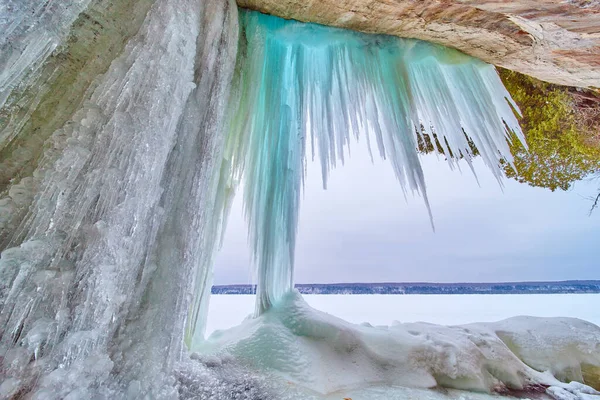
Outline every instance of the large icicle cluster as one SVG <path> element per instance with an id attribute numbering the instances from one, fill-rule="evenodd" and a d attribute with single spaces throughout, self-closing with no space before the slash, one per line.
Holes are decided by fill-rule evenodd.
<path id="1" fill-rule="evenodd" d="M 152 398 L 177 395 L 171 372 L 183 353 L 183 336 L 188 320 L 190 333 L 203 324 L 201 307 L 210 289 L 210 265 L 220 232 L 225 190 L 219 182 L 224 141 L 222 126 L 237 49 L 238 33 L 237 8 L 232 1 L 169 0 L 95 1 L 3 1 L 0 10 L 11 18 L 3 21 L 0 88 L 2 95 L 0 147 L 3 179 L 0 188 L 0 340 L 1 376 L 0 397 L 19 395 L 53 399 L 136 397 L 144 394 Z"/>
<path id="2" fill-rule="evenodd" d="M 510 131 L 523 138 L 511 106 L 516 108 L 492 66 L 450 49 L 419 41 L 383 36 L 366 35 L 332 28 L 286 20 L 253 12 L 241 12 L 245 45 L 238 60 L 238 74 L 228 142 L 227 156 L 233 164 L 236 177 L 244 174 L 245 211 L 250 225 L 250 238 L 257 267 L 257 314 L 263 312 L 293 287 L 293 266 L 301 187 L 304 174 L 307 142 L 310 136 L 312 158 L 318 157 L 321 163 L 323 184 L 326 188 L 329 169 L 344 161 L 345 149 L 350 143 L 352 135 L 362 134 L 380 156 L 389 160 L 404 191 L 421 193 L 427 203 L 425 181 L 418 156 L 418 140 L 421 135 L 436 136 L 451 167 L 460 156 L 470 162 L 473 144 L 499 180 L 502 175 L 500 164 L 502 159 L 511 162 L 507 138 Z"/>

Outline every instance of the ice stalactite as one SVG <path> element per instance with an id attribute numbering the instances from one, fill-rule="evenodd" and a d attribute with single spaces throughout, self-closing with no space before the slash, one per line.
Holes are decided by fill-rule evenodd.
<path id="1" fill-rule="evenodd" d="M 294 253 L 301 191 L 310 136 L 311 158 L 318 158 L 322 167 L 323 186 L 327 187 L 328 170 L 343 162 L 353 136 L 363 135 L 370 149 L 389 161 L 404 192 L 420 193 L 427 200 L 425 180 L 418 156 L 418 140 L 421 135 L 437 136 L 450 167 L 456 166 L 458 157 L 471 161 L 473 144 L 498 179 L 502 177 L 501 160 L 512 162 L 507 140 L 511 131 L 524 141 L 512 107 L 516 107 L 501 82 L 494 67 L 450 49 L 419 41 L 365 34 L 286 20 L 253 12 L 241 12 L 243 35 L 238 63 L 226 157 L 232 162 L 235 179 L 244 178 L 245 211 L 249 224 L 249 235 L 257 271 L 257 315 L 267 309 L 293 287 Z"/>
<path id="2" fill-rule="evenodd" d="M 12 75 L 6 86 L 18 100 L 2 107 L 4 129 L 11 134 L 3 138 L 3 162 L 24 152 L 32 155 L 13 163 L 18 171 L 0 192 L 0 215 L 3 219 L 0 267 L 0 350 L 3 360 L 4 392 L 39 395 L 45 398 L 92 398 L 96 390 L 109 399 L 121 394 L 157 397 L 175 395 L 171 374 L 174 364 L 182 357 L 185 326 L 190 321 L 190 333 L 202 323 L 202 311 L 210 285 L 212 255 L 219 235 L 227 190 L 220 178 L 224 140 L 221 130 L 237 51 L 237 8 L 232 1 L 161 0 L 113 3 L 99 2 L 51 2 L 56 15 L 48 20 L 48 29 L 62 32 L 55 40 L 65 40 L 69 31 L 82 41 L 86 36 L 73 21 L 87 21 L 98 7 L 105 7 L 104 17 L 111 13 L 118 32 L 99 29 L 89 43 L 99 47 L 79 54 L 91 62 L 77 62 L 70 58 L 74 44 L 65 43 L 66 59 L 57 59 L 39 47 L 48 47 L 36 31 L 27 36 L 29 9 L 16 9 L 9 34 L 23 38 L 21 48 L 3 47 L 2 59 L 11 65 L 21 59 L 39 74 L 31 77 Z M 64 92 L 58 84 L 58 97 L 41 107 L 58 81 L 78 83 Z M 32 114 L 48 112 L 56 105 L 57 120 L 33 119 Z M 33 128 L 20 129 L 31 122 L 39 123 L 46 135 Z M 95 62 L 100 55 L 112 56 L 113 61 Z M 29 84 L 30 80 L 41 84 L 39 92 Z M 35 143 L 28 141 L 28 135 L 35 135 Z M 12 125 L 19 117 L 25 122 Z M 33 183 L 24 189 L 23 181 Z"/>

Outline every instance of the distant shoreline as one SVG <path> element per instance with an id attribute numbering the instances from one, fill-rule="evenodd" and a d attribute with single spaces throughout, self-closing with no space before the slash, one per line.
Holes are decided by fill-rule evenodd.
<path id="1" fill-rule="evenodd" d="M 569 281 L 509 282 L 477 283 L 442 283 L 412 282 L 358 283 L 303 284 L 294 285 L 303 294 L 388 294 L 392 295 L 413 294 L 550 294 L 575 294 L 600 293 L 600 280 L 570 280 Z M 212 294 L 255 294 L 255 286 L 246 284 L 232 284 L 230 285 L 214 285 L 211 290 Z"/>

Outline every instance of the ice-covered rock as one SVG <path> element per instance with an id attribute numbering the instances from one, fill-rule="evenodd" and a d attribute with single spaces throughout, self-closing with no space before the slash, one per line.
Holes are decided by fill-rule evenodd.
<path id="1" fill-rule="evenodd" d="M 600 2 L 596 0 L 513 0 L 509 1 L 471 0 L 397 0 L 390 2 L 383 0 L 329 0 L 304 2 L 296 0 L 237 0 L 240 6 L 285 18 L 374 33 L 381 33 L 425 40 L 455 48 L 487 62 L 547 81 L 563 85 L 597 87 L 600 80 L 600 70 L 598 66 L 598 47 L 600 43 L 598 28 Z"/>

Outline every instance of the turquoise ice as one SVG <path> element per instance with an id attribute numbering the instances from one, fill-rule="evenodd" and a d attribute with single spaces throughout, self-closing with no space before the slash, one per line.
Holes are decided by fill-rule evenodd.
<path id="1" fill-rule="evenodd" d="M 354 137 L 365 136 L 371 155 L 389 160 L 404 193 L 418 193 L 424 198 L 433 225 L 433 217 L 428 203 L 425 179 L 418 155 L 418 140 L 421 135 L 436 135 L 451 168 L 457 167 L 459 157 L 470 163 L 473 144 L 499 181 L 502 177 L 501 160 L 512 163 L 507 141 L 512 131 L 524 142 L 515 114 L 518 110 L 500 80 L 494 67 L 454 50 L 421 41 L 380 35 L 370 35 L 283 19 L 254 12 L 240 11 L 240 24 L 243 32 L 238 55 L 237 78 L 231 98 L 230 126 L 225 157 L 232 162 L 235 182 L 243 177 L 244 201 L 254 262 L 257 268 L 257 292 L 256 315 L 267 309 L 293 287 L 294 254 L 302 185 L 307 159 L 321 161 L 323 185 L 326 189 L 329 170 L 344 162 Z"/>

